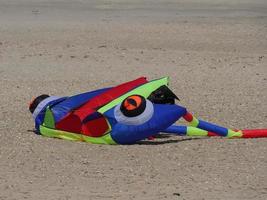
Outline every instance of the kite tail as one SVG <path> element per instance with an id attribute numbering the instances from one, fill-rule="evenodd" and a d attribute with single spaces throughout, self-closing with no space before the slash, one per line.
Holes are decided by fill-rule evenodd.
<path id="1" fill-rule="evenodd" d="M 231 138 L 252 138 L 267 137 L 267 129 L 263 129 L 245 130 L 236 130 L 228 129 L 224 127 L 201 120 L 198 119 L 191 114 L 192 113 L 187 112 L 183 117 L 186 121 L 190 123 L 190 126 L 186 129 L 187 134 L 185 135 L 192 135 L 190 136 L 196 135 L 217 136 L 219 136 Z"/>
<path id="2" fill-rule="evenodd" d="M 172 133 L 181 136 L 211 136 L 209 137 L 216 136 L 220 136 L 220 135 L 213 132 L 212 132 L 195 127 L 189 126 L 181 126 L 173 125 L 162 131 L 166 133 Z M 232 138 L 254 138 L 267 137 L 267 129 L 256 129 L 254 130 L 238 130 L 234 131 L 237 133 L 234 135 L 228 135 L 225 137 Z"/>
<path id="3" fill-rule="evenodd" d="M 254 138 L 267 137 L 267 129 L 252 129 L 250 130 L 241 130 L 243 135 L 242 138 Z"/>

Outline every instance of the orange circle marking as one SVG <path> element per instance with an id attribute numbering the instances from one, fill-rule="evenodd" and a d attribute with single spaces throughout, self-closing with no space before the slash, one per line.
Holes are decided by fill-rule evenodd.
<path id="1" fill-rule="evenodd" d="M 141 105 L 142 99 L 138 96 L 135 95 L 128 97 L 124 102 L 123 106 L 128 110 L 133 110 L 137 108 Z M 137 104 L 135 105 L 134 105 L 129 101 L 132 100 Z"/>

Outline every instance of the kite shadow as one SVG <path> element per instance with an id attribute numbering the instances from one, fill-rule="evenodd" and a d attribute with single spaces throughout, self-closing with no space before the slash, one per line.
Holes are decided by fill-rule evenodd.
<path id="1" fill-rule="evenodd" d="M 39 133 L 35 130 L 32 129 L 31 131 L 30 129 L 26 131 L 29 132 L 34 133 L 39 135 Z"/>
<path id="2" fill-rule="evenodd" d="M 208 138 L 202 137 L 204 138 L 186 138 L 178 139 L 166 140 L 162 141 L 150 140 L 141 141 L 136 143 L 136 144 L 141 145 L 159 145 L 166 144 L 177 143 L 189 141 L 196 140 L 210 139 Z M 171 137 L 170 135 L 169 137 Z"/>

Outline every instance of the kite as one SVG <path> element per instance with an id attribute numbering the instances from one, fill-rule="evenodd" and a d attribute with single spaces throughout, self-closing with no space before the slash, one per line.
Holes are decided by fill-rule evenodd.
<path id="1" fill-rule="evenodd" d="M 179 100 L 177 96 L 168 88 L 169 78 L 165 77 L 156 80 L 148 81 L 145 77 L 141 77 L 132 81 L 124 83 L 114 87 L 105 88 L 68 97 L 62 97 L 45 95 L 41 95 L 36 98 L 30 103 L 29 108 L 35 122 L 36 133 L 44 136 L 58 138 L 75 141 L 82 141 L 97 144 L 133 144 L 140 141 L 154 136 L 160 133 L 165 133 L 183 136 L 218 136 L 230 138 L 252 138 L 267 137 L 267 129 L 243 130 L 230 129 L 198 119 L 184 107 L 175 104 L 175 100 Z M 190 124 L 187 126 L 174 124 L 181 118 L 185 119 Z"/>

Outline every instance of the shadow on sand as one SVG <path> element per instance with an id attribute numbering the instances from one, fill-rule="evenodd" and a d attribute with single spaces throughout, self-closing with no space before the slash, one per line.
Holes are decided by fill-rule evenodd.
<path id="1" fill-rule="evenodd" d="M 135 144 L 142 145 L 160 145 L 164 144 L 177 143 L 188 141 L 197 140 L 208 139 L 207 137 L 203 137 L 201 138 L 185 138 L 177 139 L 161 140 L 162 141 L 154 140 L 147 140 L 138 142 Z M 165 138 L 171 137 L 171 135 L 168 135 L 168 137 L 166 137 L 166 135 L 163 136 L 165 137 L 161 137 L 162 135 L 159 137 L 161 138 Z M 158 136 L 157 137 L 158 139 Z"/>

